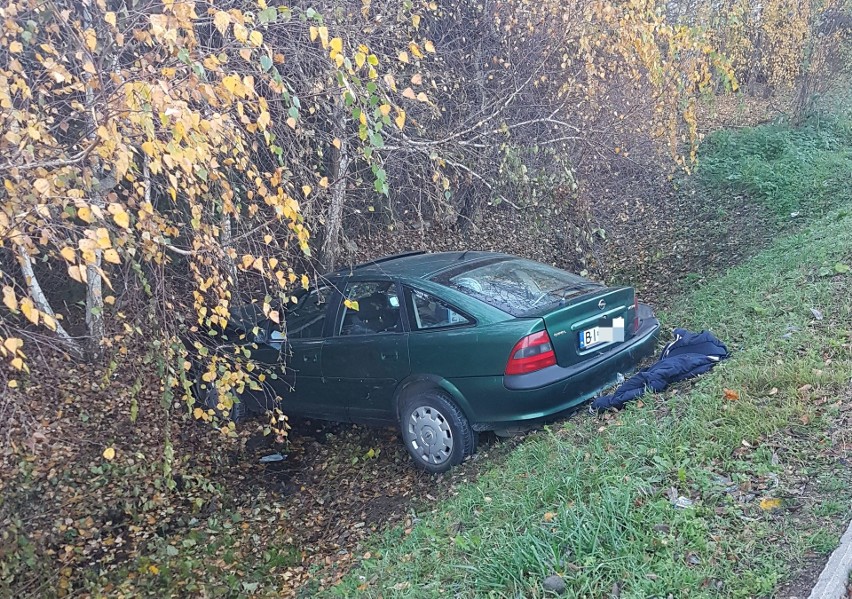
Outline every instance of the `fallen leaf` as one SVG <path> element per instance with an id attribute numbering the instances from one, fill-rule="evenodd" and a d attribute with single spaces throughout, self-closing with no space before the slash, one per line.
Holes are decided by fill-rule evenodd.
<path id="1" fill-rule="evenodd" d="M 724 391 L 724 399 L 731 401 L 737 401 L 740 397 L 739 392 L 731 389 L 725 388 Z"/>
<path id="2" fill-rule="evenodd" d="M 767 511 L 776 509 L 780 508 L 782 503 L 780 499 L 774 498 L 763 498 L 760 502 L 760 508 Z"/>
<path id="3" fill-rule="evenodd" d="M 110 461 L 114 459 L 116 452 L 114 448 L 112 447 L 107 447 L 103 452 L 103 456 L 106 460 Z"/>
<path id="4" fill-rule="evenodd" d="M 555 517 L 556 517 L 556 513 L 552 512 L 546 512 L 543 517 L 544 522 L 552 522 Z"/>

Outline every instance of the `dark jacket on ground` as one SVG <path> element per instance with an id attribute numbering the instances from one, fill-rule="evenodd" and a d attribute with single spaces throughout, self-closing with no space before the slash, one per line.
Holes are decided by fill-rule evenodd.
<path id="1" fill-rule="evenodd" d="M 613 394 L 599 397 L 593 401 L 592 408 L 599 410 L 622 407 L 628 402 L 636 399 L 647 391 L 660 392 L 669 385 L 707 372 L 719 361 L 728 357 L 729 353 L 725 345 L 707 330 L 697 334 L 683 329 L 674 329 L 675 339 L 665 347 L 658 362 L 634 375 L 619 386 Z"/>

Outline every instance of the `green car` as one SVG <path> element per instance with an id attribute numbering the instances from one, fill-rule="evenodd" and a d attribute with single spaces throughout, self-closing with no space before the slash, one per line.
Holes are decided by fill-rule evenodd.
<path id="1" fill-rule="evenodd" d="M 331 420 L 399 427 L 406 447 L 419 467 L 431 472 L 444 472 L 475 451 L 478 431 L 509 431 L 550 420 L 598 394 L 654 350 L 660 326 L 649 307 L 638 303 L 632 287 L 608 287 L 548 265 L 504 254 L 470 251 L 441 253 L 413 252 L 384 258 L 324 276 L 320 287 L 304 293 L 285 313 L 286 330 L 263 318 L 253 304 L 235 312 L 230 327 L 257 344 L 251 358 L 273 365 L 282 373 L 274 380 L 266 379 L 264 393 L 240 399 L 247 409 L 263 409 L 275 401 L 288 414 Z"/>

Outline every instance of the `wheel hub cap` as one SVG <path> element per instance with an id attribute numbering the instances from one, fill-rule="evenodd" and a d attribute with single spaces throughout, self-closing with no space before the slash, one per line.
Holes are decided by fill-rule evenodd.
<path id="1" fill-rule="evenodd" d="M 440 464 L 448 460 L 452 454 L 454 442 L 452 432 L 446 419 L 438 410 L 430 407 L 419 407 L 412 412 L 406 427 L 406 434 L 407 440 L 417 456 L 425 462 L 432 464 Z"/>

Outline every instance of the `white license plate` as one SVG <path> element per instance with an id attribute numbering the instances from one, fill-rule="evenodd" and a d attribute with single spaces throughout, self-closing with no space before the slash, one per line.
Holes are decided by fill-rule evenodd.
<path id="1" fill-rule="evenodd" d="M 579 332 L 579 341 L 580 349 L 586 349 L 604 342 L 607 341 L 602 334 L 601 327 L 596 327 L 584 330 Z"/>
<path id="2" fill-rule="evenodd" d="M 581 351 L 600 344 L 616 342 L 624 342 L 625 329 L 623 317 L 613 318 L 613 327 L 602 327 L 600 326 L 583 330 L 579 332 L 579 346 Z"/>

